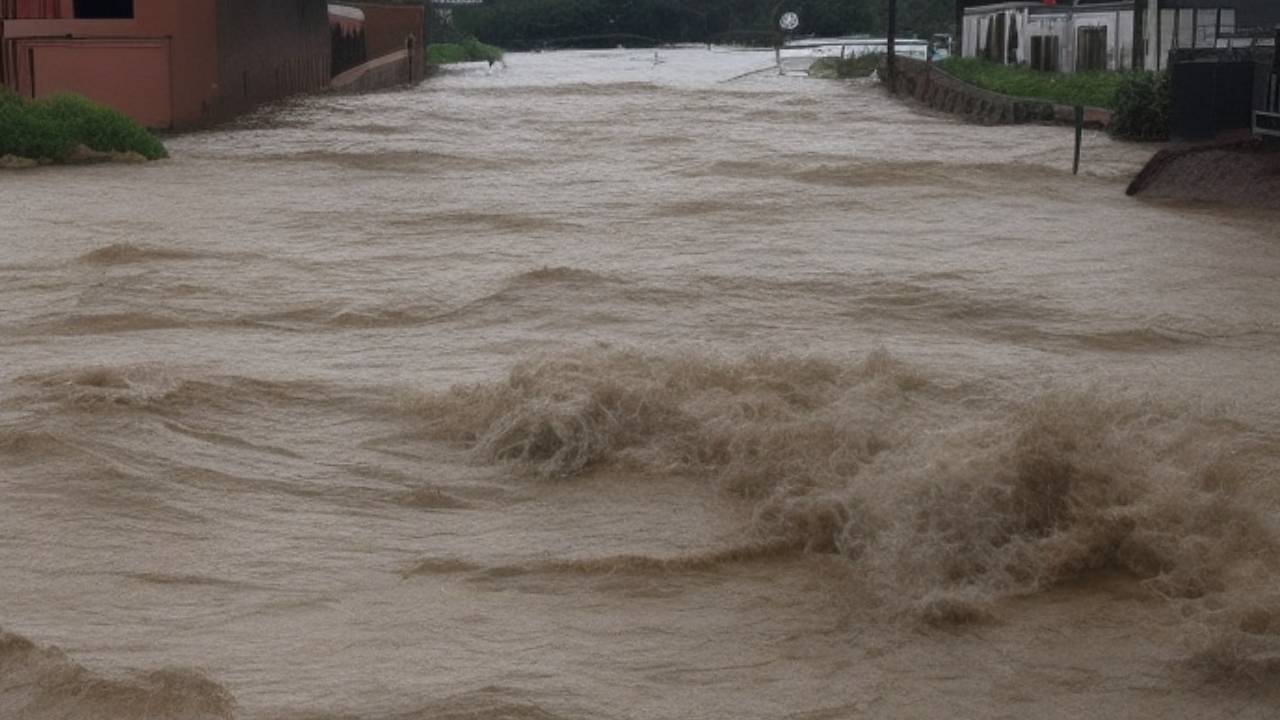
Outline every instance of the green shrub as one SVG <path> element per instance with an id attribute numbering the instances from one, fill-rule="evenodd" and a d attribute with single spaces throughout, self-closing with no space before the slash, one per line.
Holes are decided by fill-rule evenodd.
<path id="1" fill-rule="evenodd" d="M 486 61 L 495 62 L 502 60 L 504 53 L 500 48 L 482 43 L 474 38 L 470 38 L 458 43 L 437 43 L 426 46 L 426 59 L 429 64 L 436 65 L 464 62 Z"/>
<path id="2" fill-rule="evenodd" d="M 11 155 L 40 160 L 67 160 L 80 145 L 101 152 L 135 152 L 149 159 L 167 158 L 166 149 L 155 136 L 121 113 L 76 95 L 65 94 L 32 101 L 25 100 L 11 93 L 0 94 L 0 155 Z"/>
<path id="3" fill-rule="evenodd" d="M 1115 110 L 1111 130 L 1112 134 L 1125 139 L 1149 141 L 1159 141 L 1169 139 L 1171 95 L 1168 73 L 1136 72 L 1126 76 L 1116 91 L 1112 106 Z"/>

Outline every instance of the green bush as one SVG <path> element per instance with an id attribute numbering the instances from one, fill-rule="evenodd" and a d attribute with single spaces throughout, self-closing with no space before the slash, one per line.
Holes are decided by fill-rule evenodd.
<path id="1" fill-rule="evenodd" d="M 837 75 L 842 78 L 854 78 L 867 77 L 877 70 L 883 54 L 879 53 L 871 53 L 855 57 L 851 57 L 840 60 L 837 66 Z"/>
<path id="2" fill-rule="evenodd" d="M 1080 72 L 1067 74 L 1038 71 L 1025 66 L 999 64 L 980 59 L 951 57 L 939 63 L 939 67 L 947 73 L 961 80 L 990 91 L 1014 97 L 1041 99 L 1060 104 L 1112 108 L 1118 89 L 1130 74 L 1115 72 Z"/>
<path id="3" fill-rule="evenodd" d="M 496 62 L 502 60 L 504 53 L 500 48 L 482 43 L 472 37 L 459 43 L 435 43 L 426 47 L 426 59 L 429 64 L 436 65 L 465 62 L 483 61 Z"/>
<path id="4" fill-rule="evenodd" d="M 1171 95 L 1168 73 L 1136 72 L 1126 76 L 1116 91 L 1112 106 L 1114 110 L 1111 132 L 1114 136 L 1132 140 L 1161 141 L 1169 138 Z"/>
<path id="5" fill-rule="evenodd" d="M 10 155 L 39 160 L 66 161 L 81 144 L 98 152 L 135 152 L 149 159 L 167 158 L 165 147 L 155 136 L 121 113 L 76 95 L 65 94 L 32 101 L 25 100 L 11 93 L 0 93 L 0 155 Z"/>

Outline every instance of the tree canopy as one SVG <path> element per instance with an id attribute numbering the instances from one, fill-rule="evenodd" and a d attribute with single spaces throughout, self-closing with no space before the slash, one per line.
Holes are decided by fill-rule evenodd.
<path id="1" fill-rule="evenodd" d="M 663 43 L 752 41 L 767 43 L 776 26 L 776 15 L 786 11 L 796 12 L 802 20 L 797 35 L 835 36 L 853 34 L 883 35 L 888 0 L 694 0 L 487 0 L 485 5 L 454 8 L 452 15 L 456 31 L 492 44 L 513 49 L 571 45 L 614 45 L 629 39 Z M 952 31 L 954 0 L 898 0 L 900 34 L 926 36 L 932 33 Z"/>

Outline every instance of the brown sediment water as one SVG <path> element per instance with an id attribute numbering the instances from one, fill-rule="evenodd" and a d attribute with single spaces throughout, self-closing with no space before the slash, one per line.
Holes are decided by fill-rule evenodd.
<path id="1" fill-rule="evenodd" d="M 1082 175 L 1071 176 L 1072 133 L 1056 127 L 976 127 L 912 110 L 871 82 L 826 82 L 762 72 L 772 55 L 687 49 L 509 55 L 506 70 L 464 66 L 411 91 L 298 100 L 226 128 L 170 139 L 171 160 L 136 166 L 42 168 L 0 176 L 0 498 L 0 717 L 31 720 L 431 718 L 1274 717 L 1280 710 L 1280 293 L 1276 213 L 1135 201 L 1123 189 L 1152 151 L 1088 133 Z"/>

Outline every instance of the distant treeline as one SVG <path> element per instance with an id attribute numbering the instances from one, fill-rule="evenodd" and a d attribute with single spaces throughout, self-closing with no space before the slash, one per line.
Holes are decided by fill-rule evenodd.
<path id="1" fill-rule="evenodd" d="M 484 42 L 514 50 L 545 47 L 635 45 L 644 40 L 659 43 L 690 43 L 715 42 L 769 45 L 777 18 L 772 15 L 795 11 L 802 21 L 795 35 L 832 36 L 850 34 L 883 35 L 887 0 L 785 0 L 780 4 L 775 0 L 488 0 L 484 5 L 459 7 L 452 10 L 453 26 L 460 35 L 476 37 Z M 954 0 L 899 0 L 899 33 L 925 37 L 936 32 L 951 32 L 954 19 Z M 634 38 L 620 43 L 617 38 Z"/>

